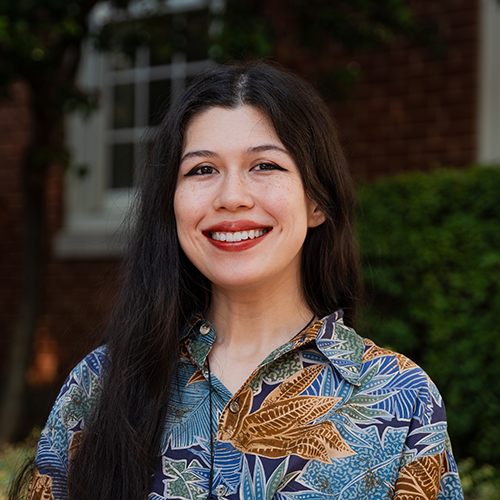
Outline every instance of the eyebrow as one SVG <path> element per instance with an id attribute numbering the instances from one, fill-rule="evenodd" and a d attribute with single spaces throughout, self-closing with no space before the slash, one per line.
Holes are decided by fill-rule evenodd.
<path id="1" fill-rule="evenodd" d="M 275 150 L 286 154 L 290 156 L 289 152 L 285 149 L 277 145 L 271 144 L 262 145 L 251 147 L 246 150 L 244 154 L 249 155 L 253 153 L 258 153 L 262 152 Z M 207 158 L 218 158 L 219 156 L 216 152 L 208 150 L 199 150 L 186 153 L 181 159 L 181 163 L 188 159 L 193 158 L 198 158 L 202 157 Z"/>
<path id="2" fill-rule="evenodd" d="M 263 145 L 257 146 L 249 148 L 245 151 L 245 154 L 257 153 L 262 152 L 273 150 L 275 150 L 286 154 L 289 155 L 288 151 L 285 149 L 279 146 L 272 144 L 265 144 Z"/>
<path id="3" fill-rule="evenodd" d="M 218 158 L 219 156 L 218 154 L 212 151 L 208 150 L 197 150 L 199 151 L 194 151 L 186 153 L 181 159 L 181 163 L 190 158 L 197 157 L 201 157 Z"/>

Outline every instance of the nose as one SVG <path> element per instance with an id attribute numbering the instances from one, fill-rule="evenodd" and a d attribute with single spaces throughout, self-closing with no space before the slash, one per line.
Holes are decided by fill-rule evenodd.
<path id="1" fill-rule="evenodd" d="M 221 181 L 214 203 L 216 209 L 225 209 L 229 211 L 235 211 L 242 208 L 252 208 L 254 205 L 254 198 L 251 192 L 249 182 L 242 173 L 227 173 Z"/>

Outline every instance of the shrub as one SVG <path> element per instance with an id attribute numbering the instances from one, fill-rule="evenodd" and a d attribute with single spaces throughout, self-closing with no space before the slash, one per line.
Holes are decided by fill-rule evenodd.
<path id="1" fill-rule="evenodd" d="M 40 436 L 40 429 L 33 429 L 29 437 L 24 442 L 15 444 L 7 444 L 0 448 L 0 500 L 7 500 L 7 493 L 12 482 L 16 480 L 24 466 L 35 456 L 36 446 Z"/>
<path id="2" fill-rule="evenodd" d="M 436 383 L 445 399 L 451 437 L 455 453 L 460 458 L 473 457 L 480 463 L 500 464 L 500 346 L 500 168 L 472 168 L 464 170 L 438 170 L 426 173 L 413 173 L 387 179 L 359 188 L 358 234 L 364 262 L 364 275 L 369 305 L 363 311 L 360 330 L 363 335 L 369 335 L 378 343 L 404 353 L 422 366 Z"/>
<path id="3" fill-rule="evenodd" d="M 476 467 L 474 459 L 469 458 L 458 463 L 458 468 L 464 493 L 465 500 L 498 500 L 500 497 L 500 470 L 486 463 L 480 467 Z"/>

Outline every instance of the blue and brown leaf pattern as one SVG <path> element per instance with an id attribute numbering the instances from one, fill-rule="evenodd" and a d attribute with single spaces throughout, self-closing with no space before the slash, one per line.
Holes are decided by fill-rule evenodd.
<path id="1" fill-rule="evenodd" d="M 339 457 L 348 456 L 354 453 L 331 421 L 317 421 L 323 416 L 333 410 L 340 398 L 317 396 L 305 396 L 299 395 L 310 386 L 324 367 L 323 365 L 314 365 L 301 370 L 281 384 L 264 399 L 260 408 L 254 412 L 250 413 L 254 397 L 250 388 L 241 393 L 239 398 L 240 410 L 235 414 L 230 411 L 224 413 L 219 426 L 219 439 L 233 444 L 235 448 L 245 453 L 250 453 L 271 458 L 283 458 L 289 455 L 296 455 L 306 459 L 313 459 L 331 463 L 330 457 Z"/>
<path id="2" fill-rule="evenodd" d="M 187 498 L 191 500 L 200 499 L 204 498 L 206 492 L 204 488 L 198 484 L 200 478 L 195 471 L 200 468 L 200 464 L 194 459 L 188 466 L 186 460 L 170 460 L 163 458 L 163 473 L 166 477 L 163 481 L 165 485 L 164 493 L 164 497 L 168 498 L 183 499 Z"/>
<path id="3" fill-rule="evenodd" d="M 205 499 L 213 462 L 213 496 L 222 500 L 378 500 L 394 498 L 400 500 L 462 500 L 463 496 L 447 433 L 444 405 L 438 390 L 423 370 L 404 356 L 376 346 L 372 341 L 363 339 L 343 324 L 341 311 L 312 325 L 268 356 L 236 394 L 232 395 L 212 374 L 212 414 L 210 410 L 210 394 L 205 360 L 217 335 L 213 328 L 205 336 L 198 333 L 201 322 L 208 323 L 200 316 L 193 317 L 183 336 L 179 373 L 165 424 L 161 453 L 152 479 L 149 500 L 174 499 L 184 500 Z M 70 461 L 85 430 L 85 423 L 99 399 L 102 375 L 107 365 L 104 347 L 88 355 L 70 374 L 53 408 L 39 444 L 29 499 L 65 500 Z M 210 435 L 214 438 L 212 457 Z"/>

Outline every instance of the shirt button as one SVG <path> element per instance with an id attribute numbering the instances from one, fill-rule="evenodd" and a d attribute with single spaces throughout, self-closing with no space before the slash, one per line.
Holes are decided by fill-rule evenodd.
<path id="1" fill-rule="evenodd" d="M 199 330 L 202 335 L 205 335 L 209 333 L 210 331 L 210 327 L 207 323 L 203 323 L 200 327 Z"/>
<path id="2" fill-rule="evenodd" d="M 238 413 L 240 409 L 239 404 L 237 400 L 230 401 L 229 408 L 232 413 Z"/>
<path id="3" fill-rule="evenodd" d="M 227 492 L 227 488 L 223 485 L 220 485 L 216 487 L 214 491 L 217 496 L 220 497 L 224 496 Z"/>

